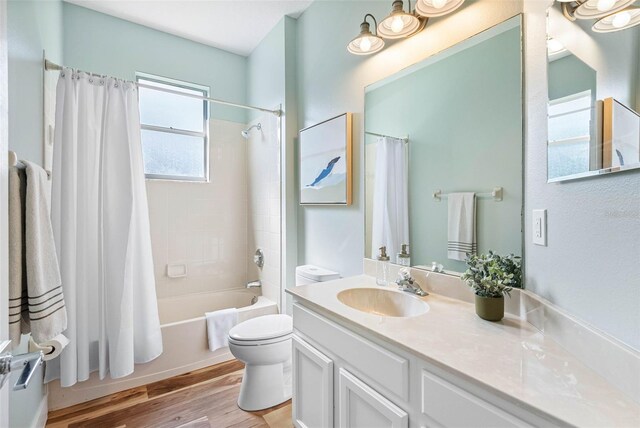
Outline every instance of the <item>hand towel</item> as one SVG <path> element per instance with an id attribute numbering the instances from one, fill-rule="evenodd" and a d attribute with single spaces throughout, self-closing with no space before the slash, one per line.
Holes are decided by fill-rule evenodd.
<path id="1" fill-rule="evenodd" d="M 477 253 L 476 222 L 476 202 L 475 193 L 467 192 L 463 193 L 451 193 L 448 197 L 448 258 L 454 260 L 464 261 L 468 253 L 473 254 Z"/>
<path id="2" fill-rule="evenodd" d="M 214 351 L 220 348 L 228 346 L 228 337 L 230 329 L 238 323 L 238 310 L 235 308 L 231 308 L 210 312 L 206 312 L 205 315 L 207 323 L 207 332 L 210 351 Z"/>
<path id="3" fill-rule="evenodd" d="M 39 343 L 52 339 L 67 329 L 67 317 L 50 215 L 49 200 L 49 185 L 46 172 L 40 166 L 27 161 L 23 161 L 26 167 L 26 175 L 27 179 L 24 223 L 25 231 L 25 253 L 29 318 L 32 337 L 35 342 Z"/>
<path id="4" fill-rule="evenodd" d="M 11 166 L 8 172 L 9 196 L 8 207 L 9 229 L 8 235 L 9 251 L 9 335 L 13 347 L 19 345 L 22 331 L 29 332 L 27 312 L 28 308 L 26 288 L 26 269 L 24 253 L 25 238 L 24 221 L 26 186 L 26 174 L 23 166 Z M 25 317 L 22 316 L 23 310 Z"/>

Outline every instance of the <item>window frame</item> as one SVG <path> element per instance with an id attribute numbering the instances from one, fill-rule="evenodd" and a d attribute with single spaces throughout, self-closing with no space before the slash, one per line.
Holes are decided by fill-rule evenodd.
<path id="1" fill-rule="evenodd" d="M 192 131 L 175 128 L 143 124 L 141 121 L 141 130 L 146 130 L 171 134 L 203 138 L 204 144 L 204 151 L 203 155 L 204 165 L 204 176 L 188 176 L 157 174 L 145 173 L 146 180 L 157 180 L 208 183 L 210 182 L 210 142 L 209 129 L 210 109 L 209 102 L 203 99 L 203 132 Z M 140 84 L 155 83 L 202 93 L 202 97 L 209 98 L 210 94 L 210 87 L 142 72 L 136 72 L 136 83 Z M 140 96 L 138 92 L 138 103 Z"/>

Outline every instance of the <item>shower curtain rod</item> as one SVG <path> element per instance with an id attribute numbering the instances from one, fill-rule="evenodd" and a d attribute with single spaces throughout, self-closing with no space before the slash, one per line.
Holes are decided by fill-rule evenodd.
<path id="1" fill-rule="evenodd" d="M 365 135 L 366 134 L 374 136 L 383 137 L 392 138 L 403 141 L 404 143 L 408 143 L 409 141 L 408 135 L 407 137 L 397 137 L 381 134 L 376 133 L 372 132 L 365 131 Z"/>
<path id="2" fill-rule="evenodd" d="M 199 99 L 213 103 L 235 107 L 265 112 L 273 114 L 278 117 L 282 117 L 282 109 L 273 110 L 247 105 L 225 101 L 213 98 L 205 97 L 193 94 L 186 93 L 169 89 L 160 88 L 155 86 L 140 83 L 136 83 L 138 87 L 143 88 L 189 97 Z M 44 66 L 46 71 L 61 71 L 63 67 L 46 59 L 44 61 Z"/>

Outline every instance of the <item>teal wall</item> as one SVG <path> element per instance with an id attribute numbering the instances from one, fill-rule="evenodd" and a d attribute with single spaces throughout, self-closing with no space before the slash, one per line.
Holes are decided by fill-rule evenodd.
<path id="1" fill-rule="evenodd" d="M 574 55 L 569 55 L 553 61 L 549 63 L 548 75 L 549 91 L 549 99 L 553 100 L 588 90 L 592 91 L 594 102 L 596 97 L 596 71 L 591 68 Z"/>
<path id="2" fill-rule="evenodd" d="M 43 67 L 42 60 L 44 49 L 51 60 L 62 61 L 63 57 L 62 25 L 63 21 L 63 8 L 62 1 L 7 1 L 8 43 L 9 126 L 9 149 L 16 151 L 20 159 L 30 160 L 42 165 L 43 159 Z"/>
<path id="3" fill-rule="evenodd" d="M 521 222 L 522 194 L 522 117 L 520 27 L 518 26 L 462 51 L 437 61 L 367 93 L 365 99 L 365 117 L 367 130 L 397 136 L 409 135 L 409 178 L 410 232 L 412 263 L 425 265 L 435 261 L 442 263 L 446 269 L 461 272 L 467 269 L 465 263 L 447 259 L 447 200 L 439 202 L 430 197 L 434 190 L 441 189 L 444 193 L 464 191 L 487 192 L 497 186 L 504 187 L 504 201 L 495 203 L 491 198 L 480 198 L 477 203 L 478 252 L 486 252 L 490 249 L 505 254 L 514 253 L 520 255 L 522 246 Z M 366 143 L 375 143 L 375 137 L 367 137 Z"/>
<path id="4" fill-rule="evenodd" d="M 246 66 L 247 58 L 215 48 L 68 3 L 64 3 L 64 59 L 65 65 L 83 70 L 117 77 L 129 80 L 135 79 L 135 72 L 143 72 L 203 85 L 211 87 L 211 97 L 239 103 L 246 103 Z M 219 119 L 246 123 L 246 110 L 215 105 L 212 109 L 212 117 Z"/>

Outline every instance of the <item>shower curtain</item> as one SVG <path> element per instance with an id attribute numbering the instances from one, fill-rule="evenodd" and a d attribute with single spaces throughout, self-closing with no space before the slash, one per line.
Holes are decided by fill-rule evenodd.
<path id="1" fill-rule="evenodd" d="M 402 244 L 409 244 L 408 191 L 408 167 L 407 144 L 402 140 L 389 137 L 379 137 L 376 144 L 376 158 L 373 205 L 372 226 L 372 257 L 376 258 L 380 247 L 386 246 L 388 255 L 395 264 L 397 255 L 400 251 Z"/>
<path id="2" fill-rule="evenodd" d="M 135 84 L 112 78 L 95 76 L 65 68 L 60 74 L 56 95 L 56 113 L 52 176 L 52 220 L 68 314 L 68 328 L 65 333 L 71 341 L 59 358 L 59 375 L 62 386 L 70 386 L 87 379 L 92 371 L 98 370 L 101 380 L 108 374 L 114 379 L 133 373 L 135 363 L 149 362 L 162 353 L 162 341 L 157 306 L 142 153 L 137 91 Z"/>

